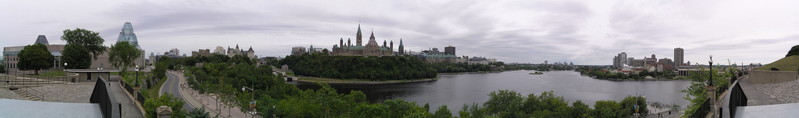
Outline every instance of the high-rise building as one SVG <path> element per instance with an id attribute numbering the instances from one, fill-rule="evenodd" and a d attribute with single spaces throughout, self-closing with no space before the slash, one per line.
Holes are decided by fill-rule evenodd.
<path id="1" fill-rule="evenodd" d="M 626 52 L 622 52 L 618 54 L 619 61 L 621 62 L 618 62 L 622 65 L 626 64 L 629 65 L 630 65 L 630 61 L 632 60 L 628 60 Z"/>
<path id="2" fill-rule="evenodd" d="M 446 48 L 445 46 L 444 53 L 446 55 L 456 55 L 456 48 L 452 46 L 447 46 Z"/>
<path id="3" fill-rule="evenodd" d="M 167 51 L 165 55 L 176 56 L 180 56 L 179 49 L 175 48 L 172 48 L 174 49 L 170 49 L 168 52 Z"/>
<path id="4" fill-rule="evenodd" d="M 674 60 L 675 68 L 676 68 L 683 64 L 684 60 L 684 49 L 680 48 L 675 48 L 674 51 Z"/>
<path id="5" fill-rule="evenodd" d="M 621 66 L 619 65 L 621 65 L 619 56 L 614 56 L 613 61 L 613 67 L 616 68 L 620 68 Z"/>

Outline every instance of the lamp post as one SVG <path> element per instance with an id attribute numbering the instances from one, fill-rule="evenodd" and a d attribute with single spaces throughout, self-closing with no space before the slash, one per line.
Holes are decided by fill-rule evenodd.
<path id="1" fill-rule="evenodd" d="M 248 89 L 251 91 L 251 100 L 250 105 L 251 109 L 250 113 L 253 118 L 255 113 L 254 109 L 256 104 L 256 103 L 254 99 L 254 89 L 251 88 L 246 86 L 243 86 L 241 90 L 244 92 Z"/>
<path id="2" fill-rule="evenodd" d="M 63 67 L 62 68 L 65 73 L 65 80 L 65 81 L 69 81 L 67 80 L 66 79 L 68 79 L 69 78 L 66 73 L 66 68 L 68 65 L 69 64 L 65 62 Z"/>
<path id="3" fill-rule="evenodd" d="M 713 71 L 713 65 L 712 54 L 710 57 L 709 65 L 710 71 L 709 69 L 709 74 L 708 85 L 706 88 L 707 90 L 707 94 L 710 96 L 711 108 L 712 117 L 716 117 L 718 112 L 716 102 L 716 98 L 715 91 L 716 87 L 714 87 L 713 82 L 713 75 L 715 74 Z"/>
<path id="4" fill-rule="evenodd" d="M 138 92 L 140 89 L 140 87 L 138 77 L 139 66 L 137 64 L 134 69 L 136 72 L 136 76 L 134 84 L 135 93 L 134 91 L 133 95 L 134 93 L 134 99 L 137 99 L 138 98 L 135 92 Z"/>

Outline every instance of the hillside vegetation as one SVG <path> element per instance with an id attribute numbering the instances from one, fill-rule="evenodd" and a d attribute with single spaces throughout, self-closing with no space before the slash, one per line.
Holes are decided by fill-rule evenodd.
<path id="1" fill-rule="evenodd" d="M 766 65 L 755 70 L 769 70 L 772 68 L 776 68 L 782 71 L 795 71 L 799 70 L 799 55 L 795 55 L 791 56 L 785 57 L 781 59 Z"/>

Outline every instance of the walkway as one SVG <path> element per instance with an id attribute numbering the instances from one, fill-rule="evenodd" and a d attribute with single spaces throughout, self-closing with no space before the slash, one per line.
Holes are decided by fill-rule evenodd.
<path id="1" fill-rule="evenodd" d="M 184 96 L 180 91 L 181 86 L 180 81 L 178 78 L 178 75 L 172 74 L 173 73 L 168 73 L 167 75 L 168 79 L 165 82 L 161 87 L 159 91 L 159 96 L 165 94 L 171 94 L 175 97 L 180 99 L 183 101 L 184 101 L 183 109 L 187 111 L 190 111 L 194 109 L 195 107 L 189 104 Z"/>
<path id="2" fill-rule="evenodd" d="M 111 91 L 114 95 L 117 100 L 121 105 L 122 109 L 121 108 L 122 112 L 121 113 L 123 118 L 143 118 L 144 116 L 143 117 L 144 114 L 140 111 L 139 106 L 135 103 L 133 99 L 122 87 L 119 82 L 109 82 L 110 84 Z"/>
<path id="3" fill-rule="evenodd" d="M 215 116 L 220 113 L 219 117 L 234 118 L 243 118 L 252 117 L 252 116 L 241 111 L 239 107 L 227 107 L 226 105 L 219 103 L 214 99 L 217 96 L 206 94 L 200 94 L 196 91 L 192 89 L 187 87 L 187 82 L 182 73 L 178 72 L 171 71 L 166 74 L 169 78 L 168 82 L 173 79 L 178 79 L 178 85 L 171 86 L 171 88 L 179 87 L 178 92 L 183 100 L 187 103 L 186 104 L 196 108 L 205 107 L 207 112 L 209 112 L 211 116 Z M 223 109 L 219 109 L 220 106 Z M 166 89 L 165 87 L 161 89 Z M 184 85 L 183 87 L 179 86 Z"/>
<path id="4" fill-rule="evenodd" d="M 773 97 L 766 94 L 762 91 L 758 90 L 755 88 L 753 83 L 749 81 L 749 76 L 747 75 L 742 77 L 739 81 L 742 89 L 746 95 L 748 99 L 747 105 L 749 106 L 768 105 L 777 104 L 781 104 L 778 100 Z"/>

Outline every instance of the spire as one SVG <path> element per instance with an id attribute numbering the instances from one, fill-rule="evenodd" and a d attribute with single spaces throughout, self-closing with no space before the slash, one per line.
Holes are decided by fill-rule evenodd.
<path id="1" fill-rule="evenodd" d="M 347 46 L 351 46 L 351 39 L 349 37 L 348 40 Z"/>
<path id="2" fill-rule="evenodd" d="M 384 40 L 383 45 L 383 47 L 387 47 L 387 45 L 385 44 L 387 44 L 386 40 Z"/>
<path id="3" fill-rule="evenodd" d="M 401 37 L 400 42 L 398 49 L 399 54 L 404 54 L 405 52 L 402 39 Z"/>
<path id="4" fill-rule="evenodd" d="M 356 35 L 360 36 L 362 33 L 361 32 L 361 28 L 359 23 L 358 26 L 358 27 Z"/>
<path id="5" fill-rule="evenodd" d="M 343 41 L 343 37 L 341 37 L 340 40 L 340 42 L 339 46 L 342 47 L 343 47 L 343 43 L 344 45 Z"/>
<path id="6" fill-rule="evenodd" d="M 370 40 L 375 38 L 373 30 L 371 33 Z"/>
<path id="7" fill-rule="evenodd" d="M 38 35 L 38 36 L 34 44 L 39 43 L 37 44 L 49 45 L 49 43 L 45 35 Z"/>
<path id="8" fill-rule="evenodd" d="M 358 29 L 356 35 L 356 45 L 358 46 L 362 46 L 362 35 L 361 31 L 360 24 L 358 24 Z"/>
<path id="9" fill-rule="evenodd" d="M 248 52 L 254 52 L 252 48 L 252 46 L 250 46 Z"/>

